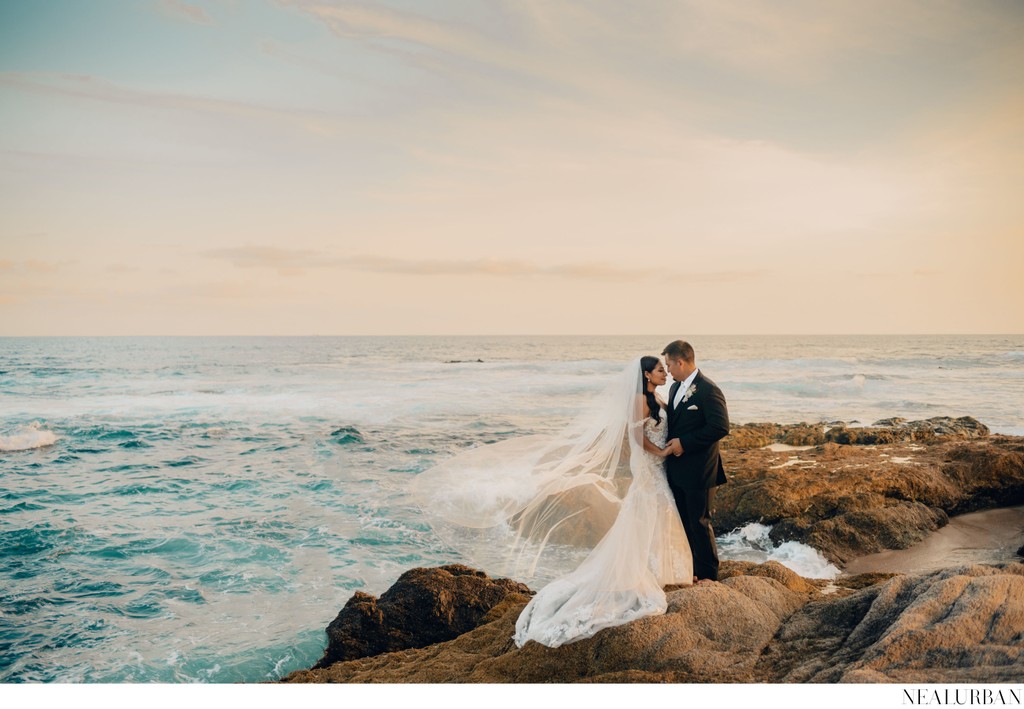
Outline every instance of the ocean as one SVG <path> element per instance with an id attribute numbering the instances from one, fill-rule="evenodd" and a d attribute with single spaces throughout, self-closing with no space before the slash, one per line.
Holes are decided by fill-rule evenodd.
<path id="1" fill-rule="evenodd" d="M 675 336 L 619 337 L 0 338 L 0 682 L 255 682 L 275 679 L 318 660 L 325 646 L 324 628 L 356 589 L 379 595 L 407 568 L 462 560 L 438 541 L 404 493 L 414 475 L 467 448 L 519 435 L 556 431 L 587 406 L 625 362 L 640 354 L 656 354 Z M 974 416 L 997 432 L 1024 436 L 1024 335 L 996 336 L 692 336 L 700 366 L 725 392 L 733 422 L 871 422 L 886 417 Z M 719 530 L 722 558 L 777 559 L 806 575 L 825 577 L 838 572 L 807 546 L 773 546 L 761 524 L 739 530 Z"/>

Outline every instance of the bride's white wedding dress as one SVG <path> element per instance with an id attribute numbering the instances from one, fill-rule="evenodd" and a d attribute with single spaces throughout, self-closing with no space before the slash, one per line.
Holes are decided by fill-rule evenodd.
<path id="1" fill-rule="evenodd" d="M 686 537 L 665 476 L 662 459 L 643 450 L 643 463 L 634 467 L 632 482 L 613 525 L 587 558 L 575 570 L 543 587 L 522 612 L 516 624 L 515 642 L 521 648 L 529 639 L 553 647 L 594 635 L 600 629 L 624 623 L 644 616 L 665 613 L 667 602 L 662 586 L 692 583 L 692 560 Z M 660 448 L 666 443 L 665 416 L 662 410 L 657 424 L 649 417 L 643 425 L 645 435 Z"/>
<path id="2" fill-rule="evenodd" d="M 658 420 L 643 416 L 642 377 L 638 358 L 610 385 L 595 405 L 559 435 L 518 438 L 470 450 L 417 476 L 410 490 L 439 536 L 486 571 L 543 585 L 516 622 L 515 642 L 522 647 L 529 639 L 553 647 L 594 635 L 598 630 L 667 610 L 663 585 L 691 583 L 693 559 L 664 472 L 662 459 L 642 449 L 644 435 L 660 448 L 666 443 L 665 411 L 660 411 Z"/>

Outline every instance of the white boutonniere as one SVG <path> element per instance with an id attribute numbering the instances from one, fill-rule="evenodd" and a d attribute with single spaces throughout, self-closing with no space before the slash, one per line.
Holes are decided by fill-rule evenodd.
<path id="1" fill-rule="evenodd" d="M 685 403 L 697 390 L 695 384 L 691 384 L 685 392 L 683 397 L 680 403 Z"/>

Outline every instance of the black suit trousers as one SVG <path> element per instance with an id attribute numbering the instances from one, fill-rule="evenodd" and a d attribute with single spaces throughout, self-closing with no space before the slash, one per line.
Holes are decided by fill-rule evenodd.
<path id="1" fill-rule="evenodd" d="M 715 488 L 685 490 L 669 483 L 692 552 L 694 575 L 700 580 L 704 579 L 717 580 L 719 563 L 715 538 L 711 523 L 711 507 Z"/>

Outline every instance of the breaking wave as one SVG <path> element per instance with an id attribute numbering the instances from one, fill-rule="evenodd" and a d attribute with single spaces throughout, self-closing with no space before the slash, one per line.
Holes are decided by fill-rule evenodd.
<path id="1" fill-rule="evenodd" d="M 7 452 L 29 450 L 49 446 L 56 443 L 58 437 L 51 431 L 41 429 L 37 421 L 20 428 L 10 435 L 0 436 L 0 451 Z"/>
<path id="2" fill-rule="evenodd" d="M 718 538 L 717 541 L 722 559 L 760 563 L 775 561 L 807 578 L 833 579 L 840 574 L 841 570 L 827 560 L 818 550 L 799 542 L 789 541 L 776 545 L 770 537 L 771 526 L 758 523 L 752 523 L 734 530 Z"/>

